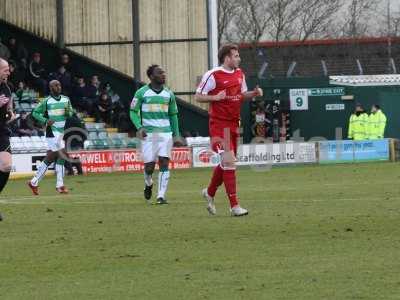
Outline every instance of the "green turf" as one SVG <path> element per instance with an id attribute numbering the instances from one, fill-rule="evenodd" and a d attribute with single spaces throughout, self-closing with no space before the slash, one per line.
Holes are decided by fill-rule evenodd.
<path id="1" fill-rule="evenodd" d="M 249 169 L 239 169 L 239 192 L 243 206 L 250 210 L 250 216 L 239 218 L 229 217 L 227 201 L 222 190 L 217 195 L 218 216 L 208 216 L 199 191 L 209 180 L 211 169 L 172 171 L 169 194 L 170 206 L 147 206 L 142 198 L 142 174 L 113 174 L 66 178 L 72 194 L 65 196 L 55 195 L 54 178 L 46 178 L 41 185 L 42 196 L 32 197 L 23 180 L 11 181 L 0 198 L 0 210 L 6 218 L 0 225 L 0 299 L 344 299 L 400 299 L 400 165 L 391 163 L 371 163 L 359 165 L 315 166 L 276 168 L 267 172 L 259 172 Z"/>

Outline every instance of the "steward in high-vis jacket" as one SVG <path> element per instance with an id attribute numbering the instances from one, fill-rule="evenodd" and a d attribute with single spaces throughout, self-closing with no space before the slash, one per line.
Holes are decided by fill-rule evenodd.
<path id="1" fill-rule="evenodd" d="M 368 138 L 367 131 L 368 115 L 364 110 L 361 104 L 357 104 L 354 112 L 351 116 L 349 121 L 348 136 L 349 139 L 358 140 L 365 140 Z"/>
<path id="2" fill-rule="evenodd" d="M 368 138 L 368 139 L 372 140 L 385 138 L 384 137 L 384 133 L 387 119 L 385 115 L 381 110 L 379 105 L 376 104 L 371 107 L 371 112 L 368 118 L 367 128 Z"/>

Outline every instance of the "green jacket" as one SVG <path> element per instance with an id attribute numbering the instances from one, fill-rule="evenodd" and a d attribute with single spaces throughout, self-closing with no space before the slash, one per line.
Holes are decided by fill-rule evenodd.
<path id="1" fill-rule="evenodd" d="M 372 140 L 375 139 L 380 139 L 384 138 L 384 133 L 387 119 L 384 113 L 380 110 L 379 110 L 375 113 L 371 113 L 368 118 L 368 123 L 367 127 L 368 133 L 368 139 Z"/>
<path id="2" fill-rule="evenodd" d="M 367 139 L 367 131 L 368 115 L 364 112 L 357 116 L 354 112 L 351 116 L 349 122 L 348 137 L 349 139 L 358 140 L 363 140 Z"/>

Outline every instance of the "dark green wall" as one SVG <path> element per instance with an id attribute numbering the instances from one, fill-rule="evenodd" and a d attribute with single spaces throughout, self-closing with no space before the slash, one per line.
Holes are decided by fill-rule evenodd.
<path id="1" fill-rule="evenodd" d="M 400 138 L 400 127 L 396 117 L 400 115 L 400 86 L 382 86 L 378 87 L 345 87 L 345 95 L 354 95 L 354 100 L 342 100 L 340 96 L 309 96 L 309 110 L 305 111 L 290 111 L 291 130 L 292 134 L 298 129 L 301 137 L 307 140 L 318 137 L 323 137 L 330 140 L 335 139 L 336 128 L 341 128 L 343 133 L 343 138 L 347 138 L 348 121 L 356 102 L 361 103 L 368 112 L 372 104 L 379 104 L 386 115 L 388 120 L 385 136 L 393 138 Z M 280 99 L 284 105 L 289 106 L 289 89 L 294 88 L 314 88 L 331 87 L 328 77 L 321 77 L 319 78 L 296 78 L 265 80 L 259 80 L 252 78 L 248 80 L 248 85 L 252 87 L 258 84 L 265 90 L 265 99 L 271 100 Z M 244 122 L 245 128 L 245 141 L 251 140 L 251 133 L 246 128 L 251 128 L 250 116 L 246 114 Z M 345 110 L 331 111 L 326 111 L 325 104 L 345 104 Z M 275 89 L 280 89 L 280 95 L 273 94 Z"/>
<path id="2" fill-rule="evenodd" d="M 42 61 L 47 67 L 49 71 L 55 70 L 58 62 L 59 53 L 64 52 L 68 53 L 71 57 L 73 69 L 86 77 L 97 74 L 102 82 L 110 82 L 113 88 L 120 96 L 127 108 L 136 90 L 143 83 L 138 82 L 132 78 L 85 57 L 65 49 L 59 49 L 56 45 L 38 37 L 26 31 L 0 20 L 0 36 L 5 43 L 11 35 L 12 36 L 23 42 L 30 54 L 36 51 L 42 53 Z M 207 112 L 183 101 L 178 98 L 178 107 L 180 114 L 180 124 L 181 132 L 187 131 L 192 132 L 197 132 L 204 136 L 208 136 L 208 116 Z"/>

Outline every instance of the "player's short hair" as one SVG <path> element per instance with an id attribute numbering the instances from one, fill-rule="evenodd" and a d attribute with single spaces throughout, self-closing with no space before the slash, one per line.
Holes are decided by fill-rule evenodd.
<path id="1" fill-rule="evenodd" d="M 236 50 L 238 51 L 239 49 L 237 45 L 232 43 L 228 43 L 221 46 L 218 52 L 218 56 L 219 64 L 223 64 L 225 57 L 231 54 L 231 50 Z"/>
<path id="2" fill-rule="evenodd" d="M 153 65 L 150 65 L 147 69 L 146 73 L 148 77 L 149 79 L 150 77 L 153 73 L 155 69 L 159 67 L 159 65 L 155 64 L 151 64 Z"/>

